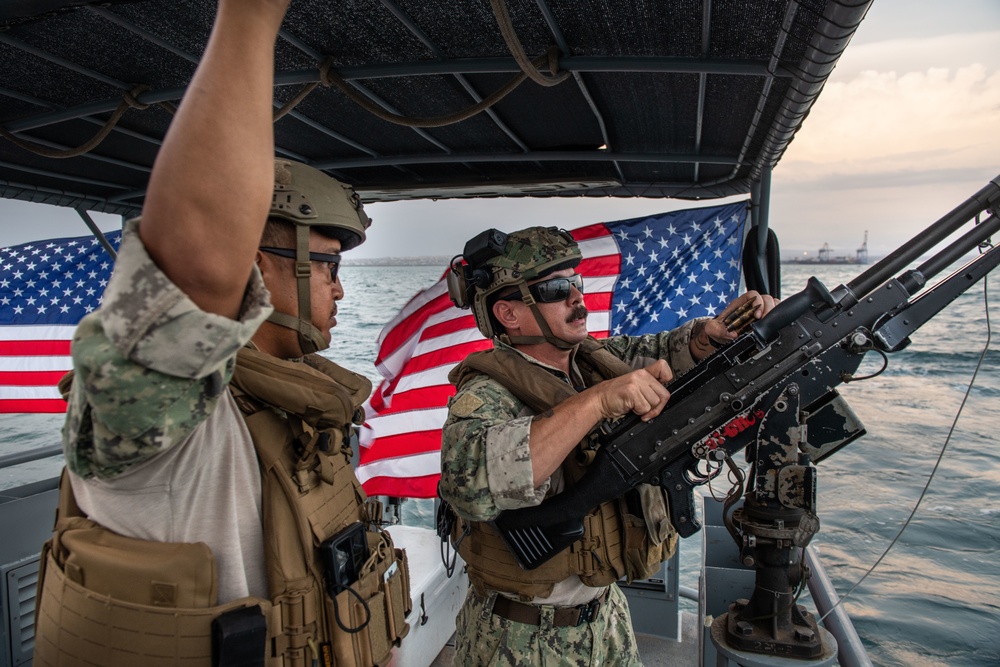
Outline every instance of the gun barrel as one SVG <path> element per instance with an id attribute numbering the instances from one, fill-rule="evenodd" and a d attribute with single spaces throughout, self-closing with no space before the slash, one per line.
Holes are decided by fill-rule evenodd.
<path id="1" fill-rule="evenodd" d="M 929 251 L 965 224 L 976 215 L 993 205 L 1000 203 L 1000 174 L 978 192 L 944 216 L 850 282 L 847 286 L 853 295 L 859 299 L 868 294 L 905 269 L 917 258 Z"/>
<path id="2" fill-rule="evenodd" d="M 954 243 L 929 259 L 921 265 L 916 270 L 924 279 L 928 279 L 938 274 L 970 251 L 978 246 L 1000 230 L 1000 219 L 995 215 L 991 215 Z M 907 288 L 912 290 L 905 277 L 899 279 Z"/>

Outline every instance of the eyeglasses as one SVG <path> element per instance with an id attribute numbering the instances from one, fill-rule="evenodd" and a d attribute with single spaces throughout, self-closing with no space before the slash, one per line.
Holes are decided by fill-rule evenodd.
<path id="1" fill-rule="evenodd" d="M 538 303 L 548 303 L 561 301 L 567 299 L 571 291 L 571 287 L 575 287 L 579 292 L 584 293 L 583 277 L 579 274 L 575 274 L 569 277 L 557 277 L 528 286 L 528 290 Z M 500 300 L 521 300 L 521 293 L 515 293 L 500 297 Z"/>
<path id="2" fill-rule="evenodd" d="M 317 262 L 327 264 L 330 272 L 332 282 L 336 282 L 341 258 L 341 254 L 329 254 L 325 253 L 309 252 L 308 257 L 311 262 Z M 268 247 L 260 247 L 259 250 L 275 255 L 295 259 L 296 257 L 296 251 L 292 249 Z"/>

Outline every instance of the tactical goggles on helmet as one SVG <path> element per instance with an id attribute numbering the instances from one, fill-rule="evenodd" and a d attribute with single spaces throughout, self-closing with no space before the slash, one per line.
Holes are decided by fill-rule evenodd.
<path id="1" fill-rule="evenodd" d="M 579 273 L 568 277 L 557 277 L 533 284 L 528 285 L 528 290 L 537 303 L 549 303 L 562 301 L 567 299 L 571 292 L 571 287 L 575 287 L 582 294 L 584 290 L 583 278 Z M 499 298 L 499 300 L 521 300 L 521 294 L 516 292 Z"/>
<path id="2" fill-rule="evenodd" d="M 341 255 L 313 252 L 309 252 L 308 257 L 311 262 L 317 262 L 325 264 L 330 272 L 332 282 L 336 282 L 337 280 Z M 259 250 L 278 256 L 296 259 L 297 255 L 294 249 L 268 247 L 260 247 Z"/>

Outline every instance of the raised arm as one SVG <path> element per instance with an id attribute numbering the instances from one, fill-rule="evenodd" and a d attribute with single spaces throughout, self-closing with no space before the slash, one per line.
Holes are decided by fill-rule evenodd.
<path id="1" fill-rule="evenodd" d="M 273 147 L 272 108 L 275 40 L 290 0 L 219 0 L 215 24 L 205 52 L 153 165 L 139 233 L 152 259 L 202 310 L 234 318 L 238 313 L 269 206 L 273 184 Z"/>

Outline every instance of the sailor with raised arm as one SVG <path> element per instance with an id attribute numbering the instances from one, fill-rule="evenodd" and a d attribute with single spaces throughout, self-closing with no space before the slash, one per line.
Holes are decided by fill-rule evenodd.
<path id="1" fill-rule="evenodd" d="M 116 267 L 99 310 L 81 321 L 73 345 L 74 371 L 61 384 L 69 404 L 63 436 L 66 461 L 55 533 L 43 550 L 35 630 L 34 665 L 127 664 L 158 665 L 371 665 L 384 663 L 407 630 L 405 618 L 410 603 L 405 556 L 378 527 L 379 507 L 367 500 L 350 467 L 352 425 L 360 423 L 371 382 L 315 353 L 329 345 L 343 288 L 338 278 L 340 254 L 363 242 L 370 221 L 353 189 L 306 165 L 274 158 L 272 103 L 275 40 L 289 0 L 220 0 L 209 43 L 155 161 L 141 218 L 128 222 Z"/>

